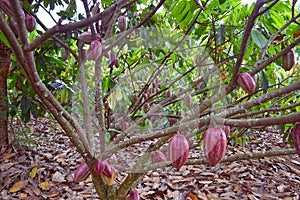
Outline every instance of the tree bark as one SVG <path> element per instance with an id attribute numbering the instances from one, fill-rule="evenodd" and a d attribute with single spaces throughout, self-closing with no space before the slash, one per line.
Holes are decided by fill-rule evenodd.
<path id="1" fill-rule="evenodd" d="M 8 133 L 8 106 L 7 87 L 7 78 L 9 66 L 11 61 L 10 58 L 10 50 L 1 40 L 0 43 L 0 152 L 5 149 L 9 146 Z"/>

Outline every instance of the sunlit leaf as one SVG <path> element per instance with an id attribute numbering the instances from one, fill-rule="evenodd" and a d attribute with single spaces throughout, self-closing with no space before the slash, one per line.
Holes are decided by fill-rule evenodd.
<path id="1" fill-rule="evenodd" d="M 35 166 L 31 171 L 29 174 L 29 178 L 34 179 L 36 176 L 38 168 Z"/>

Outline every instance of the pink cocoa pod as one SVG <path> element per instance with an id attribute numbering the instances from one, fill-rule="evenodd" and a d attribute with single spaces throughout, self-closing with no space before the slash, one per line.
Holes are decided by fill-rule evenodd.
<path id="1" fill-rule="evenodd" d="M 125 16 L 120 16 L 118 19 L 118 27 L 122 33 L 124 31 L 127 29 L 127 20 Z"/>
<path id="2" fill-rule="evenodd" d="M 211 166 L 214 166 L 222 160 L 226 152 L 226 148 L 227 142 L 225 133 L 223 129 L 221 128 L 209 128 L 209 129 L 205 131 L 203 138 L 203 150 L 206 158 Z"/>
<path id="3" fill-rule="evenodd" d="M 2 7 L 4 11 L 7 15 L 8 15 L 12 17 L 13 15 L 14 17 L 14 13 L 11 7 L 9 0 L 0 0 L 1 9 Z"/>
<path id="4" fill-rule="evenodd" d="M 77 168 L 74 173 L 74 182 L 79 182 L 86 179 L 89 175 L 90 174 L 88 165 L 84 162 L 80 164 Z"/>
<path id="5" fill-rule="evenodd" d="M 85 32 L 83 32 L 80 36 L 79 34 L 78 39 L 84 43 L 89 44 L 93 41 L 92 33 L 88 31 Z M 98 41 L 101 37 L 99 33 L 96 33 L 96 38 Z"/>
<path id="6" fill-rule="evenodd" d="M 300 156 L 300 120 L 298 123 L 297 121 L 293 129 L 292 134 L 293 141 L 295 149 L 296 149 L 296 153 Z"/>
<path id="7" fill-rule="evenodd" d="M 95 173 L 99 175 L 102 174 L 103 170 L 104 171 L 105 166 L 102 160 L 99 159 L 95 161 L 93 167 L 94 167 L 94 171 L 97 172 Z"/>
<path id="8" fill-rule="evenodd" d="M 250 94 L 253 93 L 256 87 L 256 83 L 252 76 L 249 73 L 245 72 L 246 73 L 241 73 L 239 76 L 237 81 L 240 86 L 248 93 Z"/>
<path id="9" fill-rule="evenodd" d="M 104 166 L 104 170 L 103 170 L 102 174 L 107 177 L 110 178 L 112 177 L 113 170 L 111 165 L 109 164 L 107 160 L 105 160 L 102 162 Z"/>
<path id="10" fill-rule="evenodd" d="M 147 112 L 148 112 L 150 108 L 150 105 L 147 101 L 144 105 L 144 111 Z"/>
<path id="11" fill-rule="evenodd" d="M 171 126 L 175 125 L 178 121 L 178 119 L 176 118 L 171 118 L 169 122 L 170 126 Z"/>
<path id="12" fill-rule="evenodd" d="M 92 60 L 96 61 L 98 59 L 102 52 L 102 46 L 100 42 L 101 41 L 95 40 L 91 42 L 89 49 L 89 53 L 90 53 L 89 55 Z"/>
<path id="13" fill-rule="evenodd" d="M 152 157 L 152 163 L 165 162 L 166 162 L 166 159 L 165 154 L 158 150 L 157 150 Z"/>
<path id="14" fill-rule="evenodd" d="M 138 102 L 138 96 L 135 92 L 132 97 L 133 104 L 136 104 L 134 103 Z"/>
<path id="15" fill-rule="evenodd" d="M 282 57 L 282 62 L 283 68 L 287 71 L 289 71 L 294 66 L 295 62 L 295 57 L 294 52 L 295 51 L 291 50 L 289 51 L 284 55 Z"/>
<path id="16" fill-rule="evenodd" d="M 192 98 L 190 94 L 185 94 L 184 97 L 184 102 L 185 104 L 189 109 L 192 105 Z"/>
<path id="17" fill-rule="evenodd" d="M 35 30 L 36 26 L 36 21 L 35 17 L 31 15 L 27 15 L 25 18 L 25 22 L 27 30 L 30 32 L 33 32 L 31 31 Z"/>
<path id="18" fill-rule="evenodd" d="M 227 139 L 229 137 L 230 133 L 230 126 L 225 125 L 221 128 L 224 130 L 226 137 Z"/>
<path id="19" fill-rule="evenodd" d="M 105 184 L 110 186 L 114 184 L 117 174 L 117 173 L 115 168 L 111 166 L 111 176 L 109 177 L 103 174 L 105 173 L 103 173 L 102 172 L 101 177 L 103 181 Z"/>
<path id="20" fill-rule="evenodd" d="M 171 139 L 168 146 L 168 155 L 170 160 L 175 168 L 179 169 L 187 162 L 189 153 L 189 144 L 185 136 L 181 135 L 174 135 Z"/>
<path id="21" fill-rule="evenodd" d="M 172 92 L 173 91 L 169 90 L 166 92 L 166 96 L 169 98 L 173 97 L 172 96 Z"/>
<path id="22" fill-rule="evenodd" d="M 145 102 L 148 98 L 148 95 L 146 93 L 142 93 L 142 97 L 144 100 Z"/>
<path id="23" fill-rule="evenodd" d="M 140 198 L 139 193 L 137 189 L 131 189 L 130 192 L 130 200 L 140 200 Z"/>

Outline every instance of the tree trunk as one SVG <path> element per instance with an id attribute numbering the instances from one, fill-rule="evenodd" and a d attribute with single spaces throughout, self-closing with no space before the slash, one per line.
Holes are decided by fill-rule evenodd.
<path id="1" fill-rule="evenodd" d="M 0 42 L 0 152 L 4 150 L 9 146 L 8 135 L 8 107 L 7 86 L 7 81 L 8 69 L 11 61 L 10 58 L 10 51 L 1 40 Z"/>

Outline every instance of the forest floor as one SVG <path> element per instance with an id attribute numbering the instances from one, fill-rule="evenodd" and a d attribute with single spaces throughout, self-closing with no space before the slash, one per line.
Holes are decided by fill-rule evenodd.
<path id="1" fill-rule="evenodd" d="M 238 161 L 229 163 L 220 163 L 214 167 L 207 165 L 183 166 L 180 170 L 170 167 L 149 172 L 137 187 L 142 199 L 151 199 L 155 200 L 166 199 L 182 200 L 189 199 L 193 200 L 222 199 L 271 199 L 298 200 L 300 191 L 300 159 L 298 154 L 278 157 Z M 47 119 L 40 119 L 25 126 L 13 121 L 11 129 L 17 139 L 14 148 L 0 153 L 0 199 L 6 200 L 25 199 L 31 200 L 40 199 L 67 199 L 78 200 L 85 199 L 94 200 L 99 199 L 92 185 L 91 176 L 79 183 L 73 183 L 73 173 L 82 160 L 81 156 L 76 152 L 74 147 L 69 146 L 70 142 L 55 122 Z M 226 155 L 231 155 L 239 153 L 246 153 L 256 151 L 266 151 L 272 149 L 284 149 L 290 147 L 288 143 L 282 141 L 282 135 L 272 128 L 250 133 L 250 143 L 242 147 L 235 147 L 229 146 Z M 119 164 L 124 161 L 133 159 L 139 156 L 146 144 L 130 147 L 114 156 L 108 161 L 118 169 L 117 185 L 125 178 L 125 172 L 130 163 Z M 199 147 L 190 152 L 190 156 L 195 157 L 204 156 Z"/>

